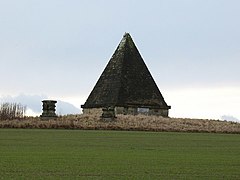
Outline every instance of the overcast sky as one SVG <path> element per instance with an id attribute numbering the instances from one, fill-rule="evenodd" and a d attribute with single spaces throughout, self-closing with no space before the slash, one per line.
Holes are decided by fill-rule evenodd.
<path id="1" fill-rule="evenodd" d="M 26 96 L 42 96 L 71 103 L 79 108 L 85 101 L 113 53 L 125 32 L 129 32 L 133 39 L 168 104 L 172 106 L 170 116 L 177 117 L 220 118 L 224 115 L 233 116 L 240 120 L 240 20 L 240 0 L 150 0 L 146 1 L 128 0 L 115 1 L 107 0 L 0 0 L 0 96 L 18 96 L 22 93 Z"/>

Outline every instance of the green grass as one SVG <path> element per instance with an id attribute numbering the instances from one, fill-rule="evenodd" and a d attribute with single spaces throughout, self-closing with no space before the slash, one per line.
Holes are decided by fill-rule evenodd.
<path id="1" fill-rule="evenodd" d="M 108 131 L 59 130 L 22 129 L 0 129 L 0 179 L 78 179 L 240 179 L 240 135 L 227 134 L 192 133 L 146 132 Z"/>

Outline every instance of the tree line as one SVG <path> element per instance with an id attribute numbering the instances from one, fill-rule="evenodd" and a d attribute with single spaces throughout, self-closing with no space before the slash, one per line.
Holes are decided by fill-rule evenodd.
<path id="1" fill-rule="evenodd" d="M 11 120 L 15 119 L 24 118 L 26 111 L 26 109 L 27 107 L 19 103 L 4 103 L 0 104 L 0 120 Z"/>

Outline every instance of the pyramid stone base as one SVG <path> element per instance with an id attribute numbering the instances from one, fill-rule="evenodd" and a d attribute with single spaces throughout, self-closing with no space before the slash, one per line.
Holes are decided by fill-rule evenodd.
<path id="1" fill-rule="evenodd" d="M 115 113 L 116 115 L 120 114 L 127 115 L 136 115 L 140 114 L 147 115 L 152 115 L 159 116 L 168 117 L 168 114 L 169 110 L 167 109 L 151 108 L 147 108 L 129 107 L 115 107 Z M 93 115 L 102 116 L 103 112 L 103 109 L 101 108 L 83 108 L 83 114 L 89 115 Z"/>
<path id="2" fill-rule="evenodd" d="M 103 108 L 83 108 L 83 114 L 90 115 L 94 115 L 101 116 L 103 112 L 102 109 Z"/>

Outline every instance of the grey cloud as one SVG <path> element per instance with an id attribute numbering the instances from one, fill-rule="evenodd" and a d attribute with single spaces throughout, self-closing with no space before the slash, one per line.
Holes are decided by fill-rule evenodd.
<path id="1" fill-rule="evenodd" d="M 236 122 L 240 122 L 240 120 L 230 115 L 225 115 L 221 116 L 221 119 L 224 120 Z"/>

